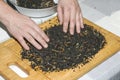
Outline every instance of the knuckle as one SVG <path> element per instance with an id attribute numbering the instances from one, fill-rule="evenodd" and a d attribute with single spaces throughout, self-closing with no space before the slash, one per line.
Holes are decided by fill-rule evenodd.
<path id="1" fill-rule="evenodd" d="M 62 28 L 66 30 L 67 28 L 67 26 L 65 26 Z"/>
<path id="2" fill-rule="evenodd" d="M 30 26 L 27 24 L 22 25 L 26 27 L 27 28 L 22 30 L 25 32 L 31 31 L 30 30 Z"/>
<path id="3" fill-rule="evenodd" d="M 71 7 L 75 7 L 75 3 L 71 3 L 70 7 L 71 5 Z"/>
<path id="4" fill-rule="evenodd" d="M 16 39 L 23 45 L 24 43 L 24 39 L 21 37 Z"/>
<path id="5" fill-rule="evenodd" d="M 37 31 L 33 31 L 33 30 L 29 33 L 33 36 L 31 37 L 38 38 L 39 37 L 38 33 L 39 34 Z"/>
<path id="6" fill-rule="evenodd" d="M 40 43 L 43 44 L 45 44 L 45 41 L 42 39 L 40 39 Z"/>
<path id="7" fill-rule="evenodd" d="M 43 40 L 42 36 L 38 36 L 40 37 L 37 37 L 37 41 L 42 44 L 45 43 L 44 38 Z"/>
<path id="8" fill-rule="evenodd" d="M 65 18 L 64 19 L 64 23 L 68 23 L 69 19 L 67 17 Z"/>
<path id="9" fill-rule="evenodd" d="M 77 22 L 80 22 L 80 17 L 77 17 Z"/>
<path id="10" fill-rule="evenodd" d="M 73 24 L 75 23 L 75 19 L 71 19 L 70 23 Z"/>
<path id="11" fill-rule="evenodd" d="M 34 40 L 32 37 L 28 37 L 27 39 L 29 42 L 33 42 Z"/>
<path id="12" fill-rule="evenodd" d="M 57 10 L 59 11 L 61 8 L 58 4 Z"/>
<path id="13" fill-rule="evenodd" d="M 72 6 L 70 6 L 64 9 L 68 12 L 70 11 L 70 7 Z"/>
<path id="14" fill-rule="evenodd" d="M 33 32 L 33 37 L 38 38 L 39 36 L 37 32 Z"/>
<path id="15" fill-rule="evenodd" d="M 71 5 L 71 9 L 72 11 L 76 11 L 77 9 L 77 7 L 73 5 Z"/>
<path id="16" fill-rule="evenodd" d="M 23 40 L 23 38 L 21 37 L 16 37 L 21 43 Z"/>
<path id="17" fill-rule="evenodd" d="M 74 28 L 74 26 L 70 26 L 70 29 L 73 30 Z"/>
<path id="18" fill-rule="evenodd" d="M 42 39 L 46 39 L 47 37 L 47 35 L 43 33 L 43 34 L 40 35 L 42 36 L 38 36 Z"/>
<path id="19" fill-rule="evenodd" d="M 36 32 L 34 35 L 35 38 L 38 38 L 39 36 Z"/>

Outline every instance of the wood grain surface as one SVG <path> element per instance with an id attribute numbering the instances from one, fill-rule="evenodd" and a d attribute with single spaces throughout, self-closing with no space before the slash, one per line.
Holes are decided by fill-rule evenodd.
<path id="1" fill-rule="evenodd" d="M 104 35 L 107 42 L 107 43 L 104 48 L 100 50 L 90 62 L 85 65 L 84 66 L 80 65 L 78 67 L 74 69 L 66 70 L 58 72 L 51 72 L 45 73 L 40 70 L 41 71 L 34 71 L 30 66 L 30 62 L 26 60 L 22 60 L 20 54 L 22 49 L 20 45 L 16 40 L 12 39 L 12 38 L 0 44 L 0 75 L 2 75 L 5 79 L 10 80 L 76 80 L 101 63 L 113 55 L 118 51 L 120 50 L 120 37 L 117 36 L 112 33 L 109 32 L 105 30 L 91 22 L 86 19 L 84 19 L 84 23 L 90 25 L 94 28 L 100 32 Z M 18 66 L 29 75 L 27 78 L 22 78 L 20 77 L 9 68 L 8 66 L 13 64 Z M 54 18 L 42 24 L 40 24 L 40 27 L 44 30 L 50 27 L 52 27 L 59 24 L 58 21 L 57 17 Z"/>

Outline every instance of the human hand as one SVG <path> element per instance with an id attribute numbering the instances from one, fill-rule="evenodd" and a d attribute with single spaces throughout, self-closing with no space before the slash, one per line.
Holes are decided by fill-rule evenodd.
<path id="1" fill-rule="evenodd" d="M 72 34 L 73 36 L 75 28 L 76 25 L 76 29 L 77 33 L 80 33 L 80 29 L 83 28 L 84 28 L 83 23 L 81 10 L 77 0 L 59 0 L 58 5 L 57 12 L 58 10 L 58 17 L 61 25 L 62 23 L 63 25 L 63 31 L 66 32 L 67 32 L 69 23 L 70 23 L 69 31 L 71 35 Z"/>
<path id="2" fill-rule="evenodd" d="M 45 33 L 37 26 L 39 25 L 37 25 L 28 17 L 21 14 L 14 12 L 16 13 L 9 14 L 9 17 L 6 18 L 5 21 L 2 22 L 6 25 L 6 27 L 11 34 L 14 36 L 12 37 L 15 37 L 26 50 L 29 50 L 29 48 L 24 39 L 26 39 L 28 41 L 34 46 L 38 49 L 41 49 L 43 45 L 44 48 L 47 48 L 48 46 L 47 41 L 48 43 L 49 39 Z"/>

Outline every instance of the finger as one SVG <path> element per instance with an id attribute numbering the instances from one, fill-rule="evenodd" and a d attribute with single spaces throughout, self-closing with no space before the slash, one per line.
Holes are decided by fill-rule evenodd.
<path id="1" fill-rule="evenodd" d="M 43 30 L 39 29 L 39 31 L 38 32 L 45 41 L 48 42 L 50 41 L 48 37 Z"/>
<path id="2" fill-rule="evenodd" d="M 25 35 L 24 33 L 24 38 L 28 41 L 35 47 L 38 49 L 42 49 L 41 45 L 36 42 L 35 40 L 30 34 L 26 33 Z"/>
<path id="3" fill-rule="evenodd" d="M 24 49 L 29 50 L 29 47 L 26 43 L 22 36 L 18 35 L 20 36 L 17 36 L 16 38 L 22 46 Z"/>
<path id="4" fill-rule="evenodd" d="M 41 37 L 42 33 L 41 34 L 41 36 L 37 31 L 36 33 L 34 29 L 32 30 L 31 31 L 30 29 L 29 34 L 33 35 L 31 36 L 35 38 L 33 39 L 35 39 L 45 48 L 49 47 L 48 46 L 48 45 L 44 39 L 42 37 L 42 35 Z"/>
<path id="5" fill-rule="evenodd" d="M 57 10 L 58 14 L 58 17 L 61 25 L 63 22 L 63 12 L 62 7 L 58 6 Z"/>
<path id="6" fill-rule="evenodd" d="M 81 12 L 80 14 L 80 24 L 81 28 L 84 28 L 83 17 Z"/>
<path id="7" fill-rule="evenodd" d="M 32 26 L 31 27 L 35 29 L 38 33 L 40 35 L 41 35 L 42 38 L 47 42 L 49 42 L 49 38 L 48 37 L 43 30 L 41 30 L 39 26 L 33 22 Z"/>
<path id="8" fill-rule="evenodd" d="M 75 17 L 76 19 L 76 12 L 75 8 L 71 8 L 70 21 L 70 34 L 73 35 L 74 33 L 75 24 L 76 20 Z"/>
<path id="9" fill-rule="evenodd" d="M 80 20 L 80 12 L 77 12 L 76 17 L 76 29 L 77 33 L 80 33 L 80 26 L 81 28 L 80 23 L 81 23 Z"/>
<path id="10" fill-rule="evenodd" d="M 68 29 L 68 27 L 70 16 L 70 12 L 69 8 L 64 8 L 64 20 L 63 27 L 63 31 L 66 33 Z"/>

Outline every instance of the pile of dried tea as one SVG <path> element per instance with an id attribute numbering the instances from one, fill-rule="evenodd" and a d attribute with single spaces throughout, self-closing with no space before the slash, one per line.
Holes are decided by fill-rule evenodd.
<path id="1" fill-rule="evenodd" d="M 17 2 L 18 6 L 25 7 L 25 8 L 38 9 L 46 8 L 54 6 L 55 4 L 53 0 L 17 0 Z"/>
<path id="2" fill-rule="evenodd" d="M 46 33 L 49 37 L 50 38 L 49 47 L 45 49 L 39 50 L 36 49 L 36 48 L 29 44 L 30 48 L 30 50 L 29 51 L 23 50 L 22 54 L 21 52 L 22 58 L 23 59 L 28 59 L 31 63 L 31 67 L 36 70 L 38 69 L 42 69 L 42 71 L 48 72 L 64 70 L 65 69 L 69 69 L 74 68 L 79 65 L 79 64 L 84 65 L 90 61 L 95 55 L 99 50 L 103 48 L 106 42 L 106 41 L 103 35 L 96 30 L 94 29 L 90 26 L 85 24 L 85 28 L 83 29 L 82 29 L 80 34 L 75 33 L 74 35 L 70 35 L 70 33 L 64 33 L 62 29 L 63 28 L 62 25 L 59 25 L 51 28 L 45 31 Z"/>

